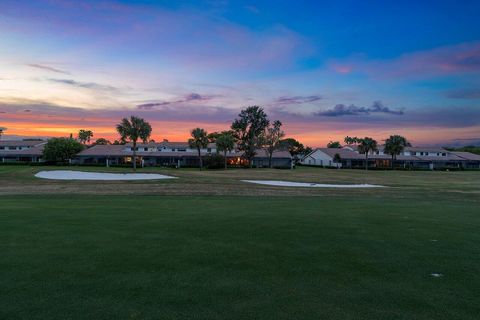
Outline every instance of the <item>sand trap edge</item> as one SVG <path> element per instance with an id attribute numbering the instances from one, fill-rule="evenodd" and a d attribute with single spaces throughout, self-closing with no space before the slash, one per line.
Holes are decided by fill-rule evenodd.
<path id="1" fill-rule="evenodd" d="M 266 180 L 240 180 L 243 182 L 251 183 L 255 184 L 273 186 L 287 187 L 320 188 L 380 188 L 387 187 L 382 185 L 362 184 L 319 184 L 315 183 L 293 182 L 288 181 Z"/>
<path id="2" fill-rule="evenodd" d="M 129 181 L 148 180 L 152 180 L 175 179 L 176 177 L 169 176 L 151 173 L 116 173 L 94 172 L 83 171 L 63 170 L 52 170 L 50 171 L 41 171 L 35 174 L 36 179 L 37 178 L 53 180 L 75 180 L 98 181 Z"/>

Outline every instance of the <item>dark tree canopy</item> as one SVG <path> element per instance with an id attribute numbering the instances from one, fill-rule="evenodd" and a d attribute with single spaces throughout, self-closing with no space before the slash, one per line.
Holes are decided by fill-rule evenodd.
<path id="1" fill-rule="evenodd" d="M 150 124 L 143 119 L 135 116 L 131 116 L 130 119 L 124 117 L 119 124 L 117 124 L 116 128 L 121 137 L 121 141 L 124 143 L 131 141 L 133 145 L 133 167 L 136 171 L 136 156 L 137 142 L 139 139 L 145 143 L 147 142 L 151 134 L 152 128 Z"/>
<path id="2" fill-rule="evenodd" d="M 261 148 L 262 146 L 262 136 L 269 123 L 268 117 L 261 106 L 250 106 L 240 112 L 237 119 L 235 119 L 231 126 L 234 136 L 237 141 L 239 150 L 243 152 L 245 157 L 249 162 L 251 167 L 253 165 L 252 160 L 256 153 L 256 149 Z"/>
<path id="3" fill-rule="evenodd" d="M 104 138 L 98 138 L 95 142 L 94 144 L 97 145 L 106 145 L 111 144 L 110 141 Z"/>
<path id="4" fill-rule="evenodd" d="M 368 156 L 369 152 L 373 152 L 378 150 L 377 143 L 377 141 L 370 137 L 366 137 L 362 138 L 355 138 L 356 142 L 357 144 L 358 142 L 358 151 L 365 154 L 365 169 L 368 170 Z"/>
<path id="5" fill-rule="evenodd" d="M 342 148 L 342 147 L 339 141 L 331 141 L 327 144 L 327 148 Z"/>
<path id="6" fill-rule="evenodd" d="M 191 137 L 188 141 L 189 146 L 194 149 L 197 149 L 199 160 L 199 167 L 201 171 L 203 165 L 202 162 L 201 149 L 207 147 L 209 142 L 208 138 L 208 134 L 207 131 L 201 128 L 196 128 L 192 130 L 191 129 L 191 133 L 192 139 Z"/>
<path id="7" fill-rule="evenodd" d="M 224 153 L 224 168 L 227 169 L 227 152 L 233 151 L 235 147 L 235 140 L 233 136 L 230 132 L 225 132 L 217 136 L 216 141 L 216 146 L 218 151 Z"/>
<path id="8" fill-rule="evenodd" d="M 280 149 L 288 151 L 291 155 L 294 158 L 303 153 L 305 149 L 304 145 L 295 139 L 293 138 L 285 138 L 287 139 L 282 139 L 280 142 Z"/>
<path id="9" fill-rule="evenodd" d="M 89 143 L 92 137 L 93 137 L 93 133 L 91 130 L 87 130 L 81 129 L 78 134 L 78 140 L 83 144 Z"/>
<path id="10" fill-rule="evenodd" d="M 283 124 L 277 119 L 272 125 L 267 126 L 263 135 L 263 139 L 262 144 L 268 155 L 269 161 L 269 167 L 272 168 L 272 159 L 274 151 L 280 148 L 281 139 L 283 138 L 285 134 L 281 128 Z"/>
<path id="11" fill-rule="evenodd" d="M 391 155 L 392 158 L 391 163 L 392 168 L 394 168 L 394 163 L 396 159 L 397 155 L 399 155 L 404 151 L 405 147 L 410 146 L 410 144 L 405 137 L 404 137 L 400 135 L 391 135 L 390 137 L 385 140 L 385 144 L 384 153 L 387 154 Z"/>
<path id="12" fill-rule="evenodd" d="M 78 153 L 84 149 L 84 147 L 81 143 L 76 140 L 72 138 L 51 138 L 45 145 L 43 151 L 43 156 L 46 161 L 53 162 L 67 162 L 71 159 Z"/>

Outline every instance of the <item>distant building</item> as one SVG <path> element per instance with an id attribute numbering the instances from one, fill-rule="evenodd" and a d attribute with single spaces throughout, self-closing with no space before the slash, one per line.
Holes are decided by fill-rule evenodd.
<path id="1" fill-rule="evenodd" d="M 41 162 L 42 158 L 43 148 L 47 141 L 41 140 L 0 140 L 0 162 Z"/>
<path id="2" fill-rule="evenodd" d="M 463 152 L 449 151 L 442 148 L 420 147 L 406 147 L 404 151 L 399 155 L 397 155 L 394 165 L 399 168 L 426 169 L 446 169 L 451 168 L 480 169 L 480 155 L 473 154 L 468 152 Z M 351 168 L 364 168 L 366 160 L 365 154 L 359 153 L 355 146 L 346 146 L 342 148 L 317 148 L 303 158 L 300 162 L 304 165 Z M 382 145 L 378 151 L 368 153 L 368 168 L 387 168 L 391 167 L 392 163 L 391 155 L 385 154 Z M 334 160 L 337 153 L 340 159 L 337 164 Z"/>
<path id="3" fill-rule="evenodd" d="M 136 151 L 137 159 L 143 166 L 165 166 L 190 167 L 199 166 L 198 151 L 189 147 L 188 143 L 184 142 L 172 142 L 165 141 L 156 143 L 137 144 L 137 149 Z M 99 164 L 112 165 L 127 164 L 132 162 L 133 152 L 133 144 L 126 144 L 124 145 L 96 145 L 82 151 L 74 158 L 74 163 L 83 164 Z M 287 152 L 279 151 L 274 153 L 272 160 L 273 167 L 291 168 L 292 164 L 292 156 Z M 234 151 L 227 153 L 227 160 L 230 165 L 247 165 L 246 159 L 242 158 L 242 153 Z M 268 167 L 268 156 L 264 150 L 257 150 L 257 154 L 253 160 L 253 166 L 258 167 Z M 217 149 L 215 143 L 210 143 L 207 147 L 200 150 L 202 156 L 208 156 L 217 153 Z"/>

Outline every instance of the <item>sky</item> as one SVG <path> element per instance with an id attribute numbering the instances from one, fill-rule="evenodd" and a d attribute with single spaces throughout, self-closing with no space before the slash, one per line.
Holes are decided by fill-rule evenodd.
<path id="1" fill-rule="evenodd" d="M 0 4 L 0 127 L 7 128 L 3 138 L 66 136 L 81 129 L 92 129 L 95 138 L 116 139 L 115 125 L 124 117 L 136 115 L 150 122 L 153 128 L 152 137 L 157 140 L 186 141 L 192 128 L 201 127 L 209 131 L 227 130 L 242 108 L 251 105 L 262 105 L 272 120 L 283 121 L 285 134 L 313 147 L 324 146 L 330 140 L 342 141 L 345 136 L 371 136 L 380 141 L 392 134 L 402 134 L 415 145 L 457 145 L 480 144 L 480 1 L 215 1 L 62 1 L 58 0 L 28 1 L 2 0 Z"/>

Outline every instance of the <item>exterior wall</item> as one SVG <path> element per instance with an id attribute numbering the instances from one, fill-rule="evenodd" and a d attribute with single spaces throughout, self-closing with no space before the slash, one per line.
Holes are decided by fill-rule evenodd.
<path id="1" fill-rule="evenodd" d="M 275 168 L 291 168 L 292 166 L 292 159 L 286 158 L 272 158 L 272 167 Z M 253 160 L 253 166 L 261 168 L 262 167 L 268 167 L 269 165 L 269 158 L 267 157 L 254 157 Z"/>
<path id="2" fill-rule="evenodd" d="M 188 147 L 184 148 L 185 147 L 177 147 L 157 146 L 153 147 L 143 146 L 137 146 L 137 151 L 144 152 L 185 152 L 189 153 L 196 154 L 198 153 L 197 149 L 193 149 Z M 200 153 L 216 153 L 218 149 L 214 148 L 202 148 Z M 128 152 L 133 151 L 133 147 L 129 146 L 127 146 L 123 151 Z"/>
<path id="3" fill-rule="evenodd" d="M 0 163 L 11 162 L 41 162 L 43 161 L 41 156 L 27 155 L 0 154 Z"/>
<path id="4" fill-rule="evenodd" d="M 301 163 L 305 165 L 322 166 L 336 166 L 341 167 L 343 163 L 338 163 L 338 164 L 334 162 L 332 157 L 325 153 L 320 150 L 316 150 L 302 160 Z"/>

